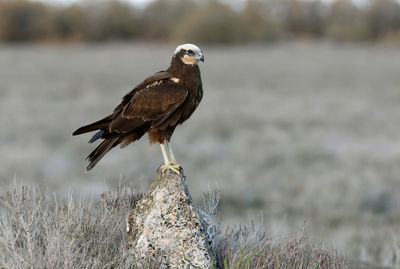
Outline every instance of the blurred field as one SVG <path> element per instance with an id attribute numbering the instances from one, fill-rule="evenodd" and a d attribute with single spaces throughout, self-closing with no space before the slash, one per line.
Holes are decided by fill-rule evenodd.
<path id="1" fill-rule="evenodd" d="M 201 67 L 205 94 L 202 103 L 191 119 L 176 130 L 173 140 L 175 155 L 184 168 L 193 194 L 198 198 L 210 188 L 218 188 L 222 193 L 221 215 L 225 223 L 247 223 L 250 217 L 264 222 L 267 232 L 274 236 L 297 233 L 304 228 L 306 234 L 312 241 L 334 246 L 352 259 L 382 265 L 400 265 L 400 166 L 400 75 L 400 50 L 392 48 L 308 43 L 289 43 L 270 46 L 222 47 L 202 47 L 206 60 Z M 0 46 L 0 141 L 1 145 L 0 188 L 8 187 L 15 178 L 17 183 L 45 186 L 49 193 L 56 192 L 59 197 L 67 196 L 69 190 L 79 193 L 100 193 L 108 187 L 116 188 L 121 180 L 133 183 L 139 190 L 146 191 L 162 161 L 159 146 L 148 147 L 147 138 L 122 150 L 114 149 L 87 175 L 84 170 L 86 164 L 83 160 L 95 146 L 86 144 L 90 136 L 71 137 L 72 131 L 82 125 L 98 119 L 111 111 L 119 102 L 124 94 L 148 75 L 167 67 L 175 45 L 124 44 L 118 45 L 33 46 Z"/>

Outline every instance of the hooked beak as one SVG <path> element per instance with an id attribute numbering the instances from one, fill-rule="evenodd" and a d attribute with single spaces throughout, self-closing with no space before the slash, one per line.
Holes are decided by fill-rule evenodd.
<path id="1" fill-rule="evenodd" d="M 204 56 L 202 55 L 198 55 L 200 56 L 195 56 L 195 58 L 199 61 L 205 62 L 204 61 Z"/>

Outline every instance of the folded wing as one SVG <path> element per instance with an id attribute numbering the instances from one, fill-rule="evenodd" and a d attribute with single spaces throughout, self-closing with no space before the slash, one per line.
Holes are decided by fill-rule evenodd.
<path id="1" fill-rule="evenodd" d="M 125 133 L 130 132 L 142 125 L 147 125 L 150 127 L 158 127 L 163 124 L 163 126 L 169 126 L 164 124 L 175 111 L 183 104 L 187 97 L 188 93 L 187 88 L 183 85 L 167 79 L 156 81 L 142 89 L 135 92 L 127 103 L 122 106 L 115 117 L 110 123 L 107 131 L 110 133 Z"/>
<path id="2" fill-rule="evenodd" d="M 98 121 L 80 128 L 73 133 L 73 135 L 99 130 L 92 138 L 89 142 L 92 143 L 100 138 L 105 140 L 86 158 L 90 161 L 87 170 L 92 169 L 103 156 L 111 149 L 119 144 L 124 146 L 138 139 L 142 136 L 151 128 L 167 129 L 168 127 L 175 126 L 180 118 L 179 109 L 185 101 L 188 95 L 188 90 L 184 85 L 170 79 L 173 77 L 167 72 L 159 72 L 144 81 L 123 97 L 122 101 L 114 110 L 112 114 Z"/>

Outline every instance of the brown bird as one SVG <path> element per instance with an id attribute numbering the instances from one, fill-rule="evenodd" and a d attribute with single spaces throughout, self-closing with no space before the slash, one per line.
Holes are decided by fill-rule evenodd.
<path id="1" fill-rule="evenodd" d="M 139 139 L 148 132 L 150 144 L 159 142 L 164 159 L 164 163 L 161 167 L 162 170 L 170 169 L 179 173 L 180 166 L 176 162 L 170 143 L 171 137 L 177 125 L 181 124 L 190 117 L 201 101 L 203 94 L 201 76 L 198 61 L 204 62 L 204 57 L 200 48 L 192 44 L 184 44 L 177 47 L 173 55 L 170 66 L 167 70 L 158 72 L 146 79 L 124 96 L 121 102 L 110 115 L 98 121 L 80 128 L 73 132 L 73 136 L 98 130 L 88 143 L 92 143 L 99 139 L 104 139 L 86 159 L 90 162 L 86 169 L 90 171 L 108 151 L 118 145 L 122 148 Z M 167 149 L 169 153 L 169 160 L 167 154 Z"/>

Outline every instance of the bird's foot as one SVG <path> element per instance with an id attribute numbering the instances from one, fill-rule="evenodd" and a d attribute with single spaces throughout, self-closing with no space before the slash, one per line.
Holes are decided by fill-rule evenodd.
<path id="1" fill-rule="evenodd" d="M 182 167 L 177 163 L 173 161 L 171 161 L 170 164 L 171 167 L 179 171 L 179 173 L 182 172 Z"/>
<path id="2" fill-rule="evenodd" d="M 161 172 L 165 172 L 167 170 L 171 170 L 176 173 L 179 174 L 181 173 L 181 166 L 178 164 L 174 162 L 172 162 L 165 164 L 165 163 L 159 167 L 159 169 Z"/>

